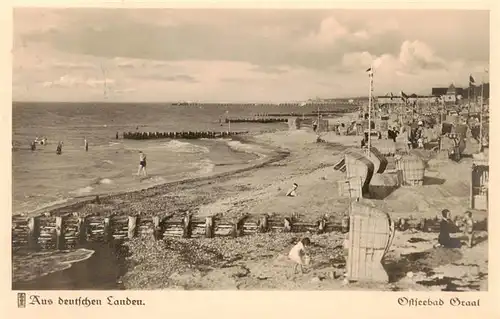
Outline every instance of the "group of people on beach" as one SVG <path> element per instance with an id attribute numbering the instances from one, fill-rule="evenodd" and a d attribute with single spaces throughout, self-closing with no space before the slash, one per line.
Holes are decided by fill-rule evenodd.
<path id="1" fill-rule="evenodd" d="M 460 248 L 462 244 L 459 238 L 453 238 L 450 234 L 454 232 L 459 227 L 451 219 L 451 213 L 448 209 L 444 209 L 441 213 L 440 232 L 438 238 L 438 242 L 436 247 L 453 248 Z M 470 249 L 473 245 L 474 241 L 474 221 L 472 217 L 472 212 L 466 211 L 464 215 L 463 222 L 463 232 L 467 241 L 466 240 L 466 244 Z"/>
<path id="2" fill-rule="evenodd" d="M 460 238 L 451 237 L 451 233 L 454 233 L 458 226 L 451 220 L 451 213 L 448 209 L 444 209 L 441 213 L 440 230 L 435 247 L 450 248 L 462 248 L 462 243 Z M 308 266 L 310 262 L 310 257 L 307 252 L 307 248 L 311 245 L 311 241 L 307 236 L 295 244 L 289 251 L 288 257 L 294 264 L 294 273 L 297 274 L 300 269 L 300 273 L 304 273 L 304 267 Z M 466 246 L 469 248 L 473 248 L 475 236 L 474 229 L 474 222 L 471 211 L 466 211 L 463 220 L 463 233 L 466 240 Z M 294 191 L 296 188 L 296 184 L 294 184 Z"/>

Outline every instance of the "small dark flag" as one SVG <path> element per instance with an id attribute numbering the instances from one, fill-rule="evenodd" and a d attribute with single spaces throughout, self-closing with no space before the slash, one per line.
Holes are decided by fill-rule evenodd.
<path id="1" fill-rule="evenodd" d="M 390 100 L 393 100 L 394 97 L 392 91 L 390 94 Z"/>
<path id="2" fill-rule="evenodd" d="M 366 72 L 371 72 L 372 70 L 371 66 L 370 68 L 367 69 Z"/>
<path id="3" fill-rule="evenodd" d="M 474 77 L 473 79 L 472 75 L 470 75 L 469 80 L 470 84 L 474 84 L 475 82 Z"/>
<path id="4" fill-rule="evenodd" d="M 407 98 L 408 100 L 408 97 L 402 90 L 401 93 L 402 98 L 406 100 Z"/>

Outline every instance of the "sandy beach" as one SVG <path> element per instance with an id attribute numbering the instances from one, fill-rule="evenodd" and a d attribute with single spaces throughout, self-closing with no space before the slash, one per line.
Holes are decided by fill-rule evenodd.
<path id="1" fill-rule="evenodd" d="M 131 261 L 135 264 L 122 279 L 127 289 L 151 289 L 155 288 L 184 289 L 360 289 L 389 290 L 483 290 L 487 288 L 487 233 L 478 233 L 478 244 L 471 249 L 435 249 L 437 234 L 406 231 L 398 232 L 385 261 L 392 282 L 386 285 L 351 284 L 347 286 L 342 285 L 343 266 L 345 261 L 342 245 L 344 238 L 342 234 L 308 234 L 314 243 L 311 254 L 313 259 L 309 273 L 302 275 L 294 275 L 292 266 L 287 257 L 288 250 L 306 234 L 263 234 L 233 239 L 169 240 L 158 242 L 138 239 L 128 243 L 132 253 Z M 246 212 L 259 215 L 265 213 L 286 216 L 297 214 L 304 220 L 314 221 L 325 215 L 331 216 L 344 214 L 347 210 L 349 200 L 338 197 L 337 182 L 343 175 L 332 168 L 347 147 L 357 145 L 360 137 L 350 136 L 339 136 L 329 133 L 322 136 L 329 143 L 315 143 L 316 136 L 312 131 L 298 130 L 259 135 L 252 138 L 257 141 L 288 150 L 291 154 L 282 160 L 255 170 L 233 175 L 227 178 L 186 185 L 180 190 L 172 191 L 169 196 L 182 196 L 196 202 L 210 194 L 210 202 L 199 205 L 197 215 L 219 214 L 226 217 Z M 444 182 L 421 187 L 397 189 L 383 200 L 365 200 L 389 212 L 393 218 L 404 217 L 436 217 L 441 209 L 448 208 L 455 214 L 461 215 L 466 208 L 469 192 L 467 179 L 471 161 L 465 159 L 458 163 L 429 160 L 428 176 L 438 178 Z M 291 198 L 284 195 L 294 182 L 299 185 L 297 197 Z M 372 185 L 387 185 L 387 174 L 374 177 Z"/>

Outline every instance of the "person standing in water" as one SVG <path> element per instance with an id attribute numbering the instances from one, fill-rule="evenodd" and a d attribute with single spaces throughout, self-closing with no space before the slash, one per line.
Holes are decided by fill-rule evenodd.
<path id="1" fill-rule="evenodd" d="M 144 176 L 147 176 L 146 163 L 146 154 L 141 151 L 139 151 L 139 160 L 140 160 L 139 164 L 139 168 L 137 174 L 139 177 L 142 170 L 144 172 Z"/>
<path id="2" fill-rule="evenodd" d="M 37 142 L 33 141 L 31 143 L 31 150 L 34 151 L 36 150 L 36 143 Z"/>
<path id="3" fill-rule="evenodd" d="M 56 153 L 57 155 L 61 155 L 62 153 L 62 148 L 63 144 L 62 141 L 60 141 L 57 146 Z"/>
<path id="4" fill-rule="evenodd" d="M 85 151 L 88 152 L 88 146 L 89 148 L 88 141 L 84 136 L 84 143 Z"/>

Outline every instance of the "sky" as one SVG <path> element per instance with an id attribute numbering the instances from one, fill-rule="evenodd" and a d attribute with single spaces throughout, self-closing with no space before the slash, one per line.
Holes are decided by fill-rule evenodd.
<path id="1" fill-rule="evenodd" d="M 13 101 L 78 101 L 141 102 L 191 101 L 208 102 L 269 102 L 302 101 L 312 98 L 368 96 L 369 84 L 366 69 L 374 65 L 374 95 L 397 94 L 402 90 L 406 93 L 429 94 L 433 86 L 468 86 L 469 73 L 479 82 L 488 77 L 484 70 L 489 67 L 489 11 L 417 10 L 307 10 L 191 9 L 15 8 L 13 19 Z"/>

